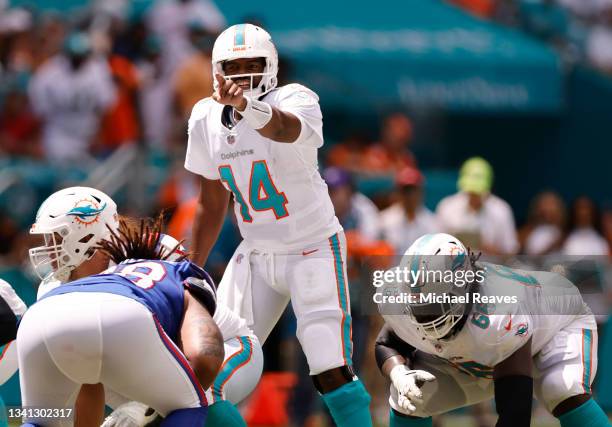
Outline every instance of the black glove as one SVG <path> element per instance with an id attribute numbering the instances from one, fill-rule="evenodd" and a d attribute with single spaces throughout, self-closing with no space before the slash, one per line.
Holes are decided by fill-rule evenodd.
<path id="1" fill-rule="evenodd" d="M 212 279 L 205 272 L 206 277 L 202 278 L 194 277 L 189 277 L 183 281 L 183 285 L 190 293 L 194 297 L 207 309 L 211 316 L 215 313 L 217 302 L 216 287 Z"/>

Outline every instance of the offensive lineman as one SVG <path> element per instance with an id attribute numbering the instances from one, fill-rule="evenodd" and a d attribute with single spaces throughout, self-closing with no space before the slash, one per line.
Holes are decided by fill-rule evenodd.
<path id="1" fill-rule="evenodd" d="M 94 188 L 82 187 L 70 187 L 54 193 L 45 200 L 39 209 L 30 233 L 45 236 L 45 245 L 30 249 L 30 258 L 35 271 L 44 278 L 39 287 L 37 298 L 41 298 L 52 290 L 68 281 L 78 279 L 91 274 L 97 274 L 108 267 L 108 260 L 97 255 L 96 247 L 101 240 L 110 236 L 109 228 L 118 229 L 118 223 L 116 203 L 104 193 Z M 226 355 L 224 364 L 212 387 L 205 391 L 209 403 L 207 423 L 208 427 L 221 424 L 245 425 L 234 405 L 250 394 L 259 380 L 263 366 L 263 358 L 261 346 L 245 321 L 221 304 L 217 304 L 213 319 L 222 333 Z M 107 401 L 115 410 L 106 420 L 102 427 L 142 427 L 151 417 L 144 416 L 148 406 L 135 402 L 131 402 L 114 392 L 105 389 Z M 168 254 L 169 260 L 173 261 L 184 252 L 178 241 L 165 234 L 160 240 L 160 244 Z M 14 363 L 0 363 L 0 375 L 6 371 L 8 379 L 17 369 L 16 359 Z M 50 268 L 51 272 L 46 277 L 43 272 Z"/>
<path id="2" fill-rule="evenodd" d="M 105 387 L 149 405 L 165 417 L 162 426 L 202 427 L 205 423 L 208 403 L 204 389 L 211 385 L 221 366 L 224 356 L 222 336 L 212 318 L 216 305 L 215 285 L 205 271 L 188 261 L 166 262 L 167 252 L 160 245 L 162 221 L 146 227 L 143 219 L 139 231 L 133 230 L 123 221 L 109 239 L 99 242 L 102 249 L 94 254 L 98 262 L 108 264 L 108 257 L 116 264 L 101 273 L 66 283 L 51 290 L 28 309 L 21 322 L 17 338 L 22 401 L 24 406 L 48 408 L 66 408 L 76 394 L 75 425 L 98 425 L 103 417 Z M 65 426 L 69 422 L 64 418 L 33 411 L 24 416 L 25 426 Z"/>
<path id="3" fill-rule="evenodd" d="M 265 341 L 290 299 L 297 318 L 297 336 L 307 359 L 314 384 L 330 410 L 336 424 L 340 426 L 370 426 L 369 395 L 352 370 L 351 320 L 346 272 L 346 245 L 343 231 L 335 215 L 326 186 L 317 169 L 317 149 L 323 145 L 322 117 L 316 94 L 302 85 L 294 84 L 277 87 L 278 56 L 269 34 L 261 28 L 250 24 L 239 24 L 226 29 L 216 40 L 213 50 L 214 95 L 195 104 L 189 123 L 189 134 L 185 168 L 200 176 L 200 192 L 193 230 L 193 260 L 202 266 L 218 236 L 228 205 L 230 191 L 234 199 L 235 212 L 243 239 L 229 263 L 219 288 L 219 299 L 247 321 L 261 342 Z"/>
<path id="4" fill-rule="evenodd" d="M 390 398 L 390 427 L 417 427 L 433 426 L 431 416 L 494 398 L 499 417 L 496 426 L 529 427 L 533 393 L 560 422 L 562 427 L 602 427 L 610 425 L 607 416 L 591 397 L 591 385 L 597 369 L 597 328 L 594 317 L 575 286 L 564 277 L 554 273 L 519 270 L 476 260 L 455 237 L 441 233 L 424 235 L 407 250 L 401 265 L 413 271 L 450 271 L 464 275 L 469 271 L 480 274 L 481 279 L 464 286 L 421 275 L 410 283 L 393 283 L 384 285 L 383 295 L 397 295 L 407 290 L 415 299 L 400 307 L 378 304 L 386 323 L 379 335 L 376 345 L 376 360 L 383 374 L 391 379 Z M 467 302 L 433 303 L 419 298 L 433 294 L 467 298 Z M 491 297 L 516 299 L 492 303 Z M 483 304 L 483 295 L 490 299 Z"/>

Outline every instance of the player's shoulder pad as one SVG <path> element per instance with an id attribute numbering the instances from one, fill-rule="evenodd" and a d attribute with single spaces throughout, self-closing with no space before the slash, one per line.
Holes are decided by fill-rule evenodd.
<path id="1" fill-rule="evenodd" d="M 189 128 L 191 129 L 192 125 L 196 122 L 203 119 L 207 116 L 211 109 L 215 105 L 215 101 L 211 97 L 207 97 L 200 100 L 193 106 L 189 120 Z"/>
<path id="2" fill-rule="evenodd" d="M 191 276 L 186 278 L 183 282 L 184 288 L 188 290 L 192 296 L 198 300 L 209 312 L 213 316 L 216 310 L 216 285 L 210 276 L 204 270 L 200 269 L 199 276 Z"/>

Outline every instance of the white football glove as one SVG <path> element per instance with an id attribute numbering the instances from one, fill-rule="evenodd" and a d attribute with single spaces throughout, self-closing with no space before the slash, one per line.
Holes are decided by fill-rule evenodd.
<path id="1" fill-rule="evenodd" d="M 409 415 L 417 411 L 416 405 L 421 405 L 423 402 L 423 395 L 420 387 L 426 382 L 434 381 L 436 377 L 427 371 L 419 370 L 411 370 L 406 366 L 402 364 L 394 367 L 390 372 L 390 378 L 394 386 L 398 392 L 398 405 Z"/>
<path id="2" fill-rule="evenodd" d="M 13 312 L 17 316 L 22 316 L 25 312 L 27 310 L 27 306 L 25 304 L 10 285 L 10 284 L 0 278 L 0 296 L 9 306 Z"/>
<path id="3" fill-rule="evenodd" d="M 143 403 L 132 401 L 118 406 L 105 420 L 101 427 L 143 427 L 154 419 L 157 414 L 156 412 L 148 416 L 145 415 L 149 407 Z"/>

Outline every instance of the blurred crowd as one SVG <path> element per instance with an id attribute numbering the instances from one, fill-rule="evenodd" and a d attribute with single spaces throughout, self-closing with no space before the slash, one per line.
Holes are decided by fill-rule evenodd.
<path id="1" fill-rule="evenodd" d="M 111 2 L 96 2 L 82 14 L 66 16 L 24 8 L 7 9 L 0 13 L 0 73 L 2 84 L 0 91 L 0 153 L 11 156 L 29 156 L 56 163 L 80 162 L 87 163 L 105 156 L 119 146 L 144 141 L 152 147 L 169 150 L 174 142 L 184 142 L 184 123 L 196 101 L 212 93 L 210 56 L 215 37 L 224 28 L 225 20 L 213 2 L 202 0 L 156 2 L 140 13 L 112 7 Z"/>
<path id="2" fill-rule="evenodd" d="M 168 213 L 168 233 L 189 242 L 198 181 L 182 168 L 186 143 L 186 123 L 194 103 L 212 93 L 211 49 L 217 34 L 226 26 L 225 18 L 211 0 L 117 1 L 97 0 L 80 12 L 67 16 L 26 7 L 10 7 L 0 0 L 0 269 L 13 267 L 12 280 L 34 280 L 27 277 L 28 225 L 33 221 L 36 205 L 59 186 L 82 182 L 94 168 L 103 163 L 119 148 L 136 147 L 150 158 L 162 158 L 163 177 L 153 192 L 140 196 L 149 199 L 147 215 L 163 209 Z M 326 148 L 321 157 L 321 169 L 338 216 L 347 234 L 350 261 L 356 264 L 371 255 L 402 254 L 421 234 L 442 231 L 454 234 L 474 250 L 497 256 L 562 254 L 612 256 L 612 206 L 600 206 L 587 195 L 565 201 L 554 190 L 545 190 L 534 197 L 524 222 L 517 227 L 514 209 L 494 192 L 494 167 L 481 157 L 467 158 L 442 198 L 426 206 L 429 179 L 412 150 L 415 130 L 409 115 L 395 111 L 383 117 L 377 139 L 368 138 L 346 129 L 347 138 Z M 612 72 L 612 0 L 452 0 L 480 17 L 520 28 L 560 49 L 569 60 L 584 61 L 605 72 Z M 357 267 L 349 271 L 354 318 L 355 366 L 371 356 L 369 342 L 377 329 L 370 318 L 358 310 L 364 286 Z M 295 348 L 294 322 L 289 312 L 267 346 L 266 361 L 269 370 L 284 365 L 278 358 L 293 358 L 295 371 L 306 368 Z M 240 239 L 234 216 L 229 214 L 206 267 L 218 280 Z M 22 174 L 37 183 L 38 193 L 26 194 L 33 202 L 25 207 L 13 199 L 1 201 L 10 177 L 5 172 L 16 165 L 22 165 Z M 316 409 L 317 402 L 306 371 L 296 379 L 300 404 L 289 409 L 295 425 L 303 425 Z M 30 191 L 19 187 L 21 195 Z"/>
<path id="3" fill-rule="evenodd" d="M 475 15 L 507 26 L 516 27 L 550 44 L 560 51 L 565 61 L 586 63 L 607 74 L 612 74 L 612 1 L 608 0 L 448 0 Z"/>

